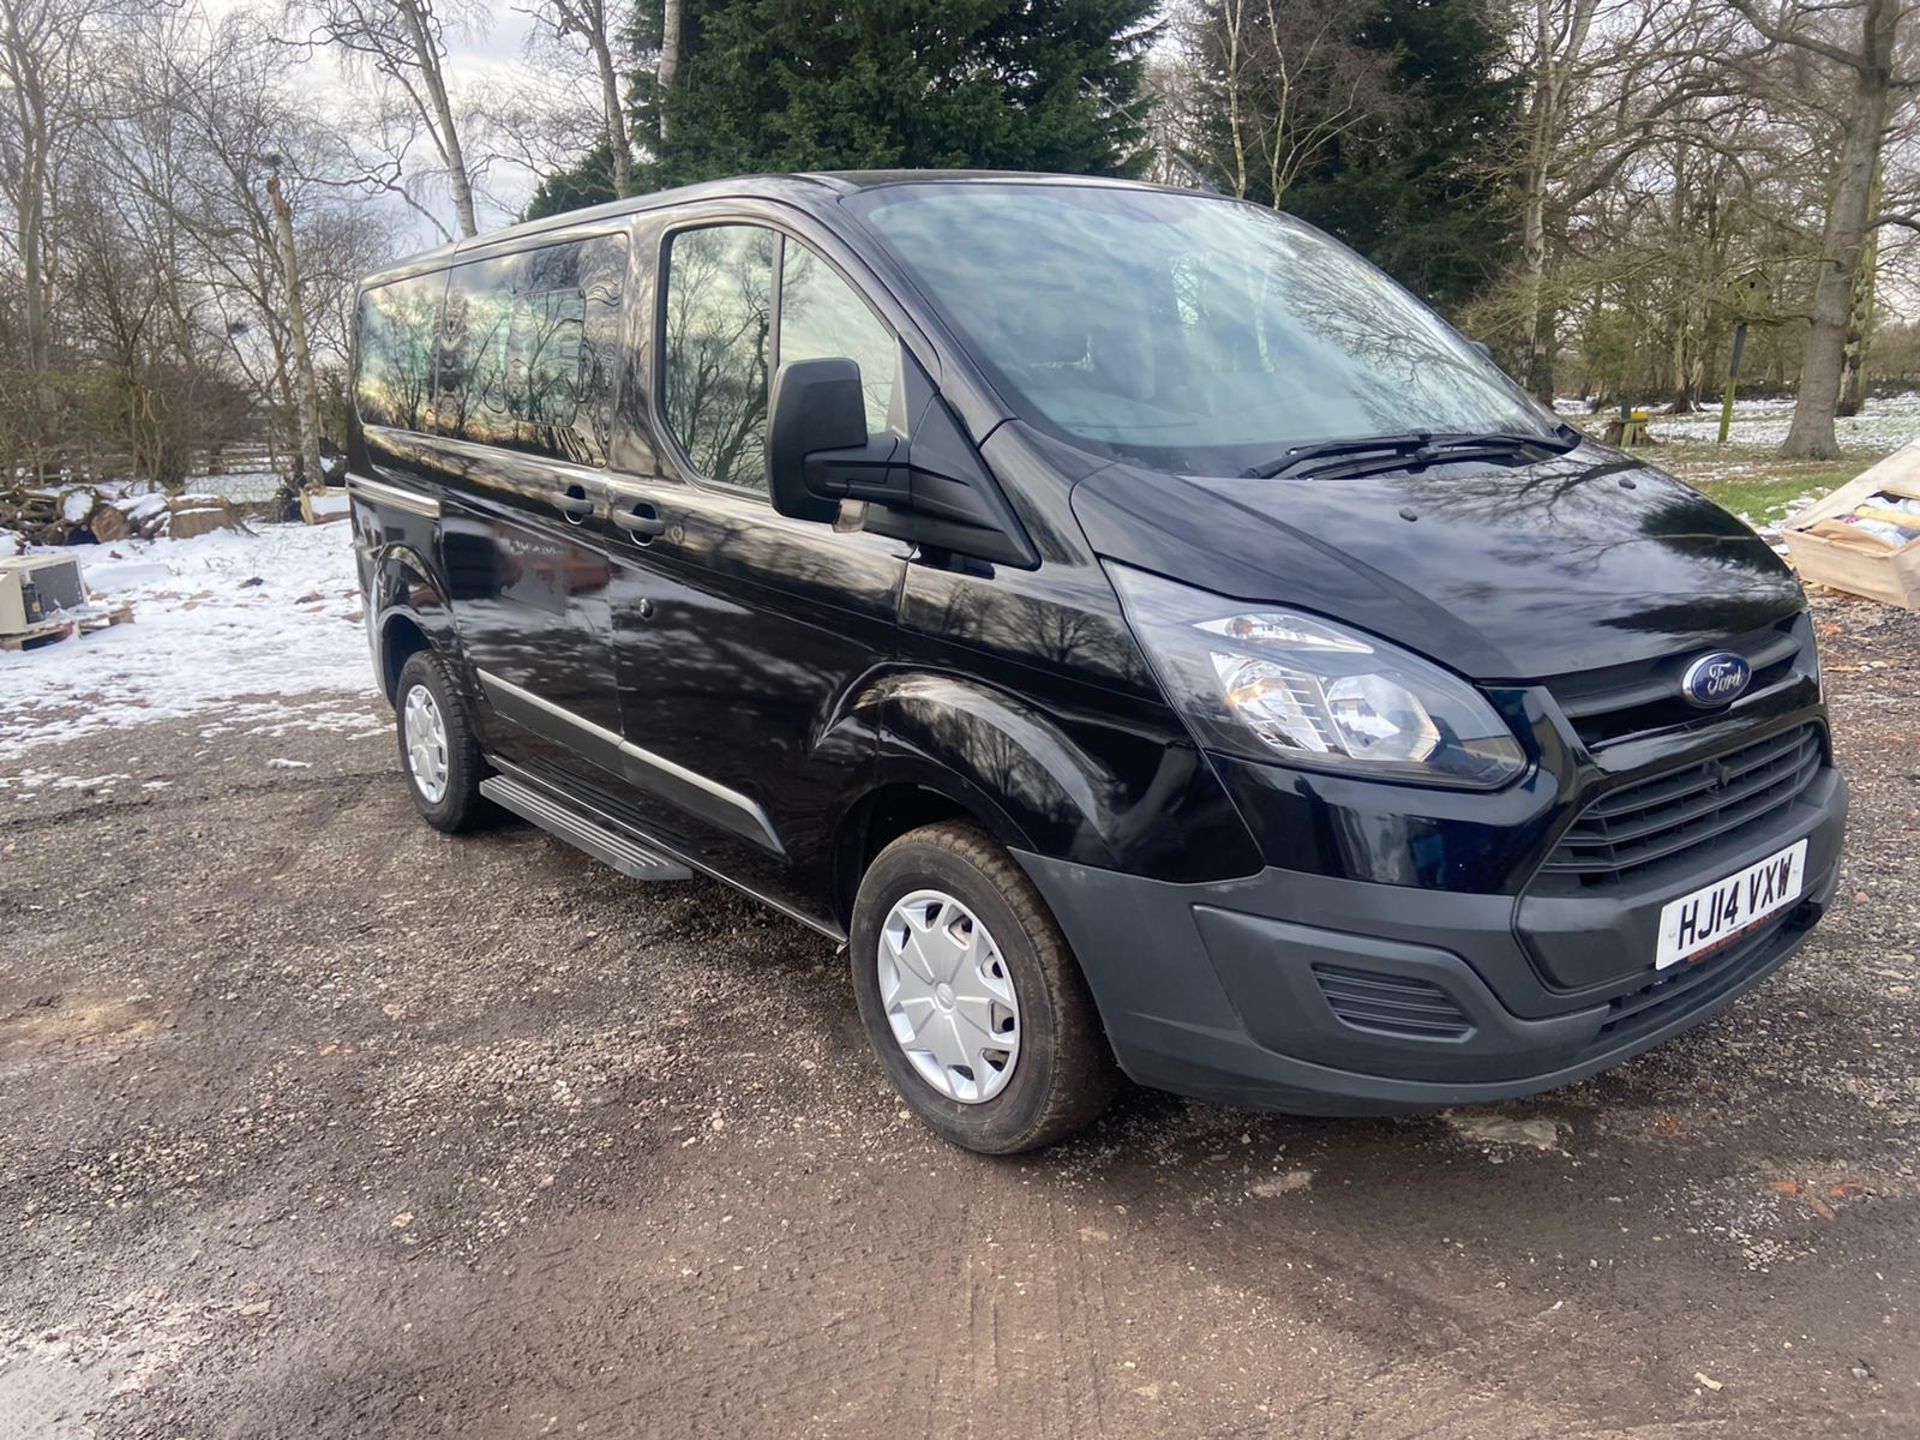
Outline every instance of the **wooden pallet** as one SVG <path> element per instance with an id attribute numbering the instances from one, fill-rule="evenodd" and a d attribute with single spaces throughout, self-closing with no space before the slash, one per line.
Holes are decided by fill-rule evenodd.
<path id="1" fill-rule="evenodd" d="M 41 625 L 18 633 L 0 636 L 0 650 L 15 652 L 37 648 L 69 638 L 79 632 L 77 622 L 66 621 Z"/>
<path id="2" fill-rule="evenodd" d="M 103 613 L 83 617 L 77 622 L 82 633 L 91 633 L 117 625 L 131 623 L 134 617 L 130 605 L 122 604 L 110 609 Z"/>
<path id="3" fill-rule="evenodd" d="M 85 633 L 90 633 L 116 625 L 133 622 L 133 614 L 130 606 L 123 604 L 103 612 L 87 615 L 75 620 L 64 620 L 49 622 L 20 633 L 0 636 L 0 651 L 15 652 L 39 648 Z"/>

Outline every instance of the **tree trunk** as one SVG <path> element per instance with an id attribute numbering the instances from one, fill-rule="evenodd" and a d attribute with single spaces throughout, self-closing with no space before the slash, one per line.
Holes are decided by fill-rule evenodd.
<path id="1" fill-rule="evenodd" d="M 1691 255 L 1683 251 L 1677 255 L 1669 277 L 1674 289 L 1670 314 L 1671 336 L 1671 392 L 1669 414 L 1685 414 L 1694 412 L 1695 401 L 1690 350 Z M 1673 183 L 1670 224 L 1676 241 L 1688 236 L 1688 158 L 1686 146 L 1682 143 L 1675 147 L 1672 171 Z"/>
<path id="2" fill-rule="evenodd" d="M 23 32 L 15 5 L 4 6 L 5 32 L 14 123 L 18 126 L 17 145 L 16 243 L 22 271 L 22 313 L 31 405 L 27 428 L 36 480 L 46 478 L 46 442 L 52 427 L 53 398 L 48 379 L 51 351 L 46 268 L 48 181 L 52 135 L 36 35 Z"/>
<path id="3" fill-rule="evenodd" d="M 462 236 L 472 238 L 478 233 L 471 183 L 455 118 L 446 87 L 439 48 L 434 36 L 428 32 L 424 16 L 412 0 L 403 0 L 400 7 L 434 114 L 436 140 L 448 173 L 449 188 Z"/>
<path id="4" fill-rule="evenodd" d="M 589 41 L 593 50 L 601 86 L 604 123 L 611 156 L 611 178 L 615 197 L 626 198 L 633 194 L 633 158 L 630 134 L 621 100 L 618 71 L 603 26 L 590 33 Z"/>
<path id="5" fill-rule="evenodd" d="M 287 318 L 295 383 L 294 392 L 301 478 L 306 487 L 317 490 L 324 484 L 320 453 L 318 392 L 307 338 L 300 272 L 291 212 L 277 173 L 268 178 L 267 188 L 275 216 L 276 246 L 287 303 Z"/>
<path id="6" fill-rule="evenodd" d="M 1826 221 L 1793 421 L 1780 453 L 1789 458 L 1837 459 L 1840 453 L 1833 425 L 1842 385 L 1847 328 L 1870 221 L 1873 193 L 1888 112 L 1894 42 L 1900 12 L 1898 0 L 1870 0 L 1864 18 L 1862 63 L 1855 69 Z"/>
<path id="7" fill-rule="evenodd" d="M 29 428 L 36 479 L 45 479 L 47 459 L 45 441 L 50 428 L 52 400 L 48 377 L 50 349 L 46 308 L 46 283 L 44 261 L 44 214 L 37 179 L 25 190 L 18 220 L 18 233 L 23 275 L 23 315 L 32 407 Z"/>
<path id="8" fill-rule="evenodd" d="M 659 94 L 659 134 L 662 141 L 667 140 L 670 97 L 677 83 L 680 65 L 684 14 L 684 0 L 663 0 L 661 49 L 656 74 L 657 87 Z"/>
<path id="9" fill-rule="evenodd" d="M 1868 359 L 1876 306 L 1878 243 L 1878 229 L 1869 227 L 1854 285 L 1843 352 L 1843 367 L 1841 391 L 1836 411 L 1837 418 L 1847 418 L 1859 414 L 1864 405 L 1868 386 Z M 1881 195 L 1881 184 L 1876 180 L 1870 210 L 1878 211 Z"/>
<path id="10" fill-rule="evenodd" d="M 1553 398 L 1552 318 L 1546 312 L 1545 285 L 1546 249 L 1544 217 L 1546 177 L 1544 171 L 1530 167 L 1525 190 L 1522 232 L 1522 286 L 1525 323 L 1526 360 L 1523 380 L 1530 394 L 1550 404 Z"/>
<path id="11" fill-rule="evenodd" d="M 1532 96 L 1529 111 L 1527 157 L 1522 179 L 1522 288 L 1526 350 L 1525 385 L 1536 398 L 1551 404 L 1554 386 L 1554 322 L 1547 293 L 1546 208 L 1567 91 L 1575 65 L 1584 48 L 1598 0 L 1573 0 L 1564 8 L 1565 26 L 1556 33 L 1556 0 L 1535 0 Z"/>
<path id="12" fill-rule="evenodd" d="M 1870 267 L 1874 262 L 1874 237 L 1870 231 L 1868 238 L 1868 254 L 1856 284 L 1842 351 L 1842 380 L 1835 412 L 1836 418 L 1848 418 L 1858 415 L 1864 406 L 1868 383 L 1868 359 L 1875 287 Z"/>

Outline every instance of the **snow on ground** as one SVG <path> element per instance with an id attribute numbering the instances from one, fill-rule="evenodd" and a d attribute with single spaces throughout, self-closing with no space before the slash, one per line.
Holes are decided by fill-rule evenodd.
<path id="1" fill-rule="evenodd" d="M 1844 448 L 1890 451 L 1920 437 L 1920 392 L 1870 399 L 1858 416 L 1836 420 L 1836 436 Z M 1736 399 L 1729 442 L 1740 447 L 1775 447 L 1785 439 L 1796 403 L 1792 398 Z M 1720 406 L 1710 400 L 1692 415 L 1671 416 L 1664 413 L 1665 403 L 1640 405 L 1649 412 L 1649 427 L 1654 437 L 1662 442 L 1712 445 L 1718 441 Z M 1557 413 L 1579 420 L 1595 435 L 1605 426 L 1606 413 L 1588 417 L 1584 403 L 1572 397 L 1561 397 L 1554 402 Z"/>
<path id="2" fill-rule="evenodd" d="M 1920 393 L 1870 399 L 1859 415 L 1835 420 L 1835 430 L 1842 448 L 1893 450 L 1920 437 Z M 1792 400 L 1736 401 L 1730 440 L 1743 445 L 1776 446 L 1785 439 L 1793 415 Z M 1666 442 L 1716 443 L 1720 424 L 1717 404 L 1687 416 L 1665 416 L 1655 413 L 1649 420 L 1653 435 Z"/>
<path id="3" fill-rule="evenodd" d="M 79 559 L 95 597 L 132 606 L 135 621 L 21 652 L 0 652 L 0 763 L 16 760 L 38 747 L 156 719 L 205 716 L 204 736 L 235 730 L 276 735 L 290 729 L 370 730 L 384 728 L 365 701 L 373 694 L 372 669 L 352 561 L 350 525 L 259 525 L 256 533 L 230 529 L 183 541 L 128 541 L 50 551 Z M 33 786 L 38 772 L 28 769 L 0 783 Z"/>

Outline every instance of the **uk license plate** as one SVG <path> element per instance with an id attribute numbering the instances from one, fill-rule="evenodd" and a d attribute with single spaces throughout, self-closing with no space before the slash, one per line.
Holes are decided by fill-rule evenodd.
<path id="1" fill-rule="evenodd" d="M 1808 842 L 1804 839 L 1732 875 L 1666 904 L 1661 912 L 1655 961 L 1655 970 L 1664 969 L 1719 946 L 1797 900 L 1802 891 Z"/>

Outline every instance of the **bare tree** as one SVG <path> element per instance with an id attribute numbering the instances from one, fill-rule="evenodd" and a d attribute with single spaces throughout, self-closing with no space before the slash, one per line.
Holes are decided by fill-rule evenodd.
<path id="1" fill-rule="evenodd" d="M 115 183 L 105 188 L 125 212 L 127 233 L 169 237 L 151 268 L 168 279 L 183 333 L 192 328 L 215 337 L 231 368 L 273 416 L 284 417 L 298 475 L 309 485 L 320 483 L 319 367 L 312 335 L 340 335 L 339 294 L 371 260 L 374 246 L 348 244 L 353 231 L 380 227 L 351 177 L 325 173 L 345 149 L 337 136 L 295 102 L 286 82 L 295 55 L 238 14 L 213 27 L 190 13 L 162 16 L 122 37 L 112 71 L 89 122 Z M 344 346 L 336 339 L 331 355 L 337 367 L 344 359 Z"/>
<path id="2" fill-rule="evenodd" d="M 1885 138 L 1894 107 L 1920 84 L 1920 76 L 1900 70 L 1899 40 L 1912 11 L 1906 0 L 1865 0 L 1849 6 L 1788 0 L 1776 7 L 1759 0 L 1727 0 L 1771 48 L 1788 48 L 1832 65 L 1844 79 L 1839 142 L 1830 160 L 1829 189 L 1794 417 L 1781 452 L 1790 457 L 1838 458 L 1840 451 L 1833 424 L 1842 386 L 1848 330 L 1874 216 L 1874 197 Z"/>
<path id="3" fill-rule="evenodd" d="M 1325 157 L 1343 138 L 1370 126 L 1392 124 L 1405 108 L 1405 97 L 1393 80 L 1394 55 L 1355 41 L 1374 5 L 1372 0 L 1199 0 L 1178 17 L 1178 26 L 1207 96 L 1223 116 L 1227 154 L 1224 165 L 1234 194 L 1278 207 L 1297 178 Z"/>
<path id="4" fill-rule="evenodd" d="M 545 37 L 565 48 L 584 47 L 593 64 L 598 93 L 601 135 L 610 153 L 613 190 L 619 198 L 633 194 L 634 151 L 623 95 L 622 74 L 631 65 L 631 57 L 623 53 L 618 42 L 619 17 L 610 18 L 607 0 L 540 0 L 525 12 L 536 21 L 535 42 Z"/>
<path id="5" fill-rule="evenodd" d="M 1534 0 L 1525 65 L 1531 81 L 1521 181 L 1521 268 L 1525 326 L 1525 383 L 1535 395 L 1551 400 L 1553 385 L 1551 332 L 1545 293 L 1547 266 L 1547 208 L 1558 155 L 1586 56 L 1598 0 Z"/>
<path id="6" fill-rule="evenodd" d="M 337 47 L 350 63 L 359 63 L 395 87 L 413 113 L 438 156 L 462 236 L 477 235 L 474 176 L 462 139 L 462 127 L 451 97 L 445 64 L 447 28 L 471 28 L 485 17 L 479 0 L 390 0 L 291 0 L 289 14 L 312 22 L 317 38 Z"/>
<path id="7" fill-rule="evenodd" d="M 133 5 L 115 0 L 0 0 L 0 84 L 6 92 L 0 118 L 0 187 L 12 211 L 11 248 L 20 267 L 25 359 L 32 416 L 29 430 L 38 437 L 47 422 L 47 379 L 51 350 L 49 307 L 50 254 L 57 164 L 97 75 L 102 30 L 113 17 Z"/>

